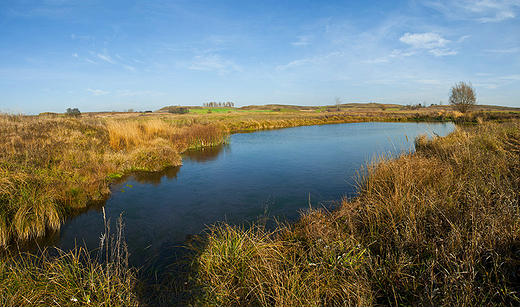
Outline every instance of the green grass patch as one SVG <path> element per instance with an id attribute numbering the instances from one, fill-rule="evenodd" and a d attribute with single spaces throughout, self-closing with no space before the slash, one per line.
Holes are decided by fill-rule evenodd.
<path id="1" fill-rule="evenodd" d="M 194 109 L 190 109 L 190 113 L 195 114 L 208 114 L 209 111 L 212 111 L 209 113 L 233 113 L 238 111 L 234 108 L 227 108 L 221 107 L 223 108 L 208 108 Z"/>

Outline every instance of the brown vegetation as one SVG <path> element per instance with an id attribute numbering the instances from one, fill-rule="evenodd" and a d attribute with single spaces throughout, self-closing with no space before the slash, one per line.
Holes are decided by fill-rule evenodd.
<path id="1" fill-rule="evenodd" d="M 394 160 L 382 160 L 366 167 L 361 180 L 359 197 L 343 203 L 337 211 L 314 210 L 303 214 L 299 222 L 293 225 L 282 225 L 275 231 L 267 231 L 261 223 L 245 229 L 224 224 L 213 226 L 193 265 L 195 272 L 195 305 L 301 306 L 372 305 L 513 305 L 519 303 L 520 245 L 519 203 L 520 177 L 520 123 L 516 122 L 501 124 L 484 124 L 462 129 L 445 138 L 430 140 L 423 138 L 416 140 L 417 153 Z M 519 112 L 507 110 L 498 113 L 481 105 L 476 113 L 464 114 L 439 106 L 410 111 L 388 107 L 383 113 L 376 104 L 361 108 L 342 105 L 342 112 L 279 111 L 266 113 L 236 113 L 199 115 L 153 114 L 102 114 L 76 118 L 55 115 L 29 116 L 0 115 L 0 247 L 16 239 L 24 240 L 40 236 L 49 230 L 57 229 L 68 215 L 109 194 L 109 181 L 128 171 L 137 170 L 154 171 L 182 163 L 179 154 L 187 149 L 224 143 L 228 132 L 278 128 L 305 125 L 368 121 L 451 120 L 482 123 L 488 120 L 505 121 L 518 118 Z M 81 303 L 113 306 L 138 304 L 135 295 L 136 278 L 123 261 L 108 257 L 105 262 L 91 259 L 90 254 L 78 249 L 55 258 L 11 255 L 3 258 L 0 264 L 0 304 L 8 306 L 47 304 L 68 305 L 76 299 Z M 174 290 L 158 285 L 160 291 L 181 291 L 185 286 Z"/>
<path id="2" fill-rule="evenodd" d="M 141 118 L 112 120 L 64 117 L 0 115 L 0 246 L 6 246 L 13 237 L 24 240 L 41 236 L 48 230 L 58 230 L 64 218 L 76 210 L 85 208 L 89 203 L 101 200 L 110 193 L 109 184 L 110 180 L 121 176 L 124 172 L 134 170 L 157 171 L 169 166 L 181 165 L 180 153 L 190 148 L 220 144 L 225 141 L 225 133 L 214 125 L 208 124 L 177 125 L 156 119 Z"/>
<path id="3" fill-rule="evenodd" d="M 299 222 L 293 225 L 284 225 L 272 233 L 257 225 L 246 229 L 227 225 L 217 225 L 210 229 L 205 247 L 201 248 L 195 262 L 198 285 L 204 289 L 197 298 L 197 305 L 242 306 L 356 306 L 387 305 L 462 306 L 517 305 L 520 301 L 518 275 L 520 271 L 520 122 L 504 124 L 486 124 L 470 128 L 462 128 L 447 137 L 430 140 L 423 138 L 417 140 L 417 153 L 392 160 L 382 159 L 366 167 L 361 176 L 360 195 L 351 201 L 345 200 L 337 211 L 313 210 L 303 214 Z"/>

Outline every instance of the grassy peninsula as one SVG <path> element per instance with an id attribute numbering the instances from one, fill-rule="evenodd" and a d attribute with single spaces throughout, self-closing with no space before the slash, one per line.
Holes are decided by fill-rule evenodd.
<path id="1" fill-rule="evenodd" d="M 0 117 L 0 244 L 6 252 L 0 260 L 0 302 L 3 306 L 72 305 L 139 306 L 151 302 L 142 295 L 159 297 L 153 302 L 161 305 L 175 305 L 169 294 L 189 293 L 187 306 L 309 306 L 380 305 L 513 305 L 519 303 L 520 245 L 520 211 L 518 207 L 520 186 L 520 124 L 517 111 L 484 110 L 467 115 L 444 109 L 410 110 L 367 105 L 309 110 L 273 107 L 202 114 L 139 113 L 113 113 L 85 114 L 78 118 L 52 115 L 28 116 L 4 114 Z M 359 196 L 343 202 L 338 210 L 331 212 L 320 210 L 305 212 L 296 224 L 282 224 L 275 231 L 268 231 L 259 223 L 247 228 L 221 224 L 210 227 L 202 244 L 195 244 L 196 255 L 189 264 L 192 274 L 187 285 L 160 283 L 151 286 L 140 280 L 134 269 L 128 267 L 120 225 L 112 236 L 108 222 L 99 258 L 81 249 L 53 256 L 44 251 L 40 256 L 22 255 L 7 248 L 60 228 L 64 219 L 107 197 L 111 181 L 131 171 L 155 171 L 182 163 L 181 155 L 186 149 L 221 144 L 233 132 L 318 124 L 370 121 L 411 121 L 415 120 L 469 120 L 478 124 L 462 127 L 447 137 L 430 140 L 423 138 L 416 140 L 417 152 L 394 160 L 381 159 L 370 164 L 360 171 Z"/>

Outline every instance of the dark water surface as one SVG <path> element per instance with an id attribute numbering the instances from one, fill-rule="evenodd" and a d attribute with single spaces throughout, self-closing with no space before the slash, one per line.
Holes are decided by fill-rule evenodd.
<path id="1" fill-rule="evenodd" d="M 344 124 L 300 127 L 231 135 L 229 145 L 188 153 L 183 159 L 183 166 L 154 174 L 138 174 L 113 187 L 113 193 L 104 206 L 107 218 L 115 221 L 123 211 L 125 238 L 131 254 L 130 261 L 135 264 L 144 265 L 158 255 L 174 254 L 175 246 L 182 245 L 187 236 L 199 234 L 206 226 L 221 221 L 237 224 L 255 220 L 267 211 L 270 215 L 293 221 L 298 217 L 300 210 L 318 206 L 331 207 L 344 196 L 350 197 L 356 194 L 356 173 L 363 164 L 380 155 L 394 155 L 413 150 L 413 139 L 420 134 L 444 136 L 456 129 L 452 123 L 354 123 Z M 67 222 L 62 229 L 56 245 L 67 250 L 75 245 L 86 245 L 90 251 L 99 246 L 99 238 L 104 229 L 103 212 L 99 209 L 94 209 Z"/>

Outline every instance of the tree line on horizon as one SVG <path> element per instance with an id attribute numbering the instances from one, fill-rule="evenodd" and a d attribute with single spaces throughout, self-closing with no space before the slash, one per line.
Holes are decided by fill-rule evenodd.
<path id="1" fill-rule="evenodd" d="M 203 103 L 203 106 L 206 107 L 234 107 L 234 103 L 232 102 L 209 102 L 207 103 Z"/>

